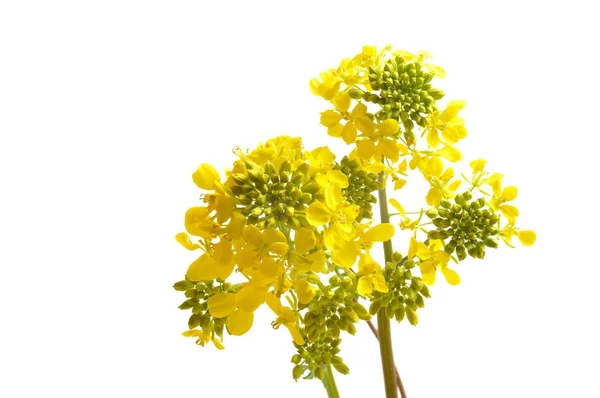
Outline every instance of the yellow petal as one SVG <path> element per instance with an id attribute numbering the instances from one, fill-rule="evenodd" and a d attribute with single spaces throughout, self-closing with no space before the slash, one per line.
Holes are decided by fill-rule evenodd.
<path id="1" fill-rule="evenodd" d="M 396 120 L 392 119 L 386 119 L 386 120 L 379 124 L 379 132 L 383 135 L 388 136 L 396 134 L 399 130 L 400 128 L 399 124 Z"/>
<path id="2" fill-rule="evenodd" d="M 269 228 L 264 231 L 263 235 L 265 239 L 265 244 L 269 245 L 275 242 L 280 242 L 287 243 L 286 235 L 282 232 L 276 229 L 272 228 Z"/>
<path id="3" fill-rule="evenodd" d="M 335 183 L 331 183 L 326 187 L 325 192 L 325 197 L 327 205 L 330 209 L 336 209 L 343 199 L 341 187 Z"/>
<path id="4" fill-rule="evenodd" d="M 247 284 L 238 291 L 236 295 L 236 305 L 244 311 L 250 312 L 254 311 L 258 308 L 265 302 L 267 291 L 266 287 L 251 285 L 253 284 Z"/>
<path id="5" fill-rule="evenodd" d="M 385 167 L 383 163 L 379 161 L 377 161 L 372 163 L 371 163 L 364 166 L 365 171 L 371 172 L 376 174 L 379 173 L 384 170 Z"/>
<path id="6" fill-rule="evenodd" d="M 438 66 L 428 64 L 427 66 L 427 70 L 433 74 L 434 74 L 434 76 L 439 78 L 443 78 L 447 75 L 446 74 L 443 68 Z"/>
<path id="7" fill-rule="evenodd" d="M 519 214 L 519 213 L 518 209 L 514 206 L 510 205 L 501 205 L 500 209 L 505 217 L 509 220 L 514 220 Z"/>
<path id="8" fill-rule="evenodd" d="M 373 155 L 375 153 L 376 147 L 374 142 L 370 140 L 365 140 L 357 142 L 357 153 L 360 158 L 365 160 L 369 160 Z"/>
<path id="9" fill-rule="evenodd" d="M 511 186 L 509 186 L 504 188 L 501 195 L 505 200 L 510 201 L 516 199 L 518 191 L 517 187 Z"/>
<path id="10" fill-rule="evenodd" d="M 244 334 L 249 331 L 252 326 L 254 318 L 254 313 L 250 312 L 242 311 L 241 309 L 237 309 L 228 316 L 226 323 L 227 328 L 228 332 L 232 335 L 240 336 Z"/>
<path id="11" fill-rule="evenodd" d="M 342 119 L 342 115 L 339 113 L 333 110 L 328 110 L 326 111 L 321 113 L 320 122 L 323 126 L 329 127 L 338 123 Z"/>
<path id="12" fill-rule="evenodd" d="M 349 95 L 345 92 L 339 92 L 333 97 L 333 102 L 338 110 L 342 112 L 346 112 L 349 108 L 351 100 Z"/>
<path id="13" fill-rule="evenodd" d="M 441 142 L 437 129 L 433 128 L 429 128 L 427 131 L 426 138 L 428 145 L 432 148 L 436 148 L 439 146 Z"/>
<path id="14" fill-rule="evenodd" d="M 521 243 L 526 246 L 532 246 L 535 242 L 536 238 L 536 234 L 534 231 L 530 230 L 523 230 L 525 231 L 521 231 L 518 233 L 518 237 Z"/>
<path id="15" fill-rule="evenodd" d="M 393 198 L 389 200 L 389 203 L 397 210 L 400 215 L 404 217 L 405 215 L 405 211 L 403 207 L 401 205 L 395 198 Z"/>
<path id="16" fill-rule="evenodd" d="M 342 245 L 334 248 L 332 256 L 332 261 L 337 264 L 345 268 L 350 268 L 355 263 L 356 259 L 359 254 L 360 250 L 360 245 L 356 242 L 347 242 Z"/>
<path id="17" fill-rule="evenodd" d="M 336 183 L 342 188 L 347 188 L 349 185 L 348 178 L 342 171 L 338 170 L 333 170 L 329 173 L 329 177 L 332 182 Z"/>
<path id="18" fill-rule="evenodd" d="M 358 103 L 353 109 L 350 115 L 352 117 L 351 118 L 355 119 L 360 116 L 364 116 L 366 114 L 367 110 L 367 108 L 365 104 L 361 102 L 362 103 Z"/>
<path id="19" fill-rule="evenodd" d="M 348 122 L 343 128 L 341 135 L 345 143 L 349 144 L 353 143 L 356 139 L 357 135 L 357 130 L 355 125 L 354 122 Z"/>
<path id="20" fill-rule="evenodd" d="M 483 159 L 478 159 L 470 162 L 470 165 L 473 171 L 473 173 L 478 173 L 483 171 L 487 161 Z"/>
<path id="21" fill-rule="evenodd" d="M 220 350 L 223 350 L 225 348 L 220 340 L 216 338 L 213 338 L 212 341 L 216 348 Z"/>
<path id="22" fill-rule="evenodd" d="M 332 213 L 326 205 L 320 202 L 314 202 L 308 207 L 307 211 L 307 220 L 311 225 L 316 226 L 320 226 L 325 224 L 329 222 Z"/>
<path id="23" fill-rule="evenodd" d="M 214 225 L 213 221 L 210 218 L 208 209 L 205 207 L 193 207 L 188 209 L 185 215 L 185 226 L 186 230 L 190 235 L 203 237 L 208 238 L 212 229 Z"/>
<path id="24" fill-rule="evenodd" d="M 447 123 L 456 117 L 459 111 L 465 107 L 466 103 L 461 100 L 451 100 L 447 106 L 440 117 L 440 121 L 443 123 Z"/>
<path id="25" fill-rule="evenodd" d="M 342 137 L 344 128 L 343 124 L 337 123 L 328 127 L 327 134 L 333 137 L 339 138 L 337 137 Z"/>
<path id="26" fill-rule="evenodd" d="M 372 281 L 375 289 L 376 290 L 382 293 L 386 293 L 390 290 L 389 289 L 386 283 L 385 279 L 382 274 L 375 274 Z"/>
<path id="27" fill-rule="evenodd" d="M 381 138 L 378 143 L 378 147 L 382 155 L 389 159 L 393 162 L 397 162 L 399 158 L 399 150 L 397 145 L 395 141 L 389 139 Z"/>
<path id="28" fill-rule="evenodd" d="M 211 315 L 215 318 L 222 318 L 227 316 L 235 310 L 236 306 L 236 295 L 232 293 L 223 293 L 219 292 L 214 295 L 207 301 L 208 309 Z"/>
<path id="29" fill-rule="evenodd" d="M 416 254 L 419 259 L 424 260 L 430 259 L 432 255 L 430 249 L 422 242 L 418 242 L 417 245 L 416 250 Z"/>
<path id="30" fill-rule="evenodd" d="M 456 162 L 461 160 L 462 158 L 462 154 L 455 148 L 449 145 L 445 145 L 443 148 L 437 151 L 438 154 L 448 160 L 452 162 Z"/>
<path id="31" fill-rule="evenodd" d="M 211 256 L 205 253 L 201 256 L 190 265 L 186 273 L 186 278 L 191 281 L 195 282 L 200 281 L 209 281 L 218 278 L 218 269 L 215 262 Z"/>
<path id="32" fill-rule="evenodd" d="M 301 304 L 307 304 L 313 299 L 316 294 L 315 290 L 310 283 L 303 279 L 295 279 L 293 283 L 294 288 L 298 296 L 298 299 Z"/>
<path id="33" fill-rule="evenodd" d="M 395 181 L 394 182 L 394 190 L 398 190 L 405 186 L 405 185 L 407 181 L 404 179 L 399 179 Z"/>
<path id="34" fill-rule="evenodd" d="M 409 248 L 408 253 L 408 259 L 411 260 L 414 258 L 417 252 L 418 246 L 418 244 L 414 236 L 415 235 L 413 235 L 410 240 Z"/>
<path id="35" fill-rule="evenodd" d="M 436 177 L 440 177 L 442 175 L 444 166 L 442 160 L 437 157 L 433 157 L 429 162 L 428 161 L 427 168 L 430 174 Z"/>
<path id="36" fill-rule="evenodd" d="M 313 253 L 306 257 L 311 263 L 310 268 L 311 271 L 320 273 L 324 272 L 325 268 L 326 260 L 326 255 L 324 251 L 320 250 Z"/>
<path id="37" fill-rule="evenodd" d="M 214 183 L 220 181 L 219 175 L 215 168 L 211 165 L 203 162 L 193 174 L 192 177 L 195 184 L 202 189 L 209 190 L 213 189 Z"/>
<path id="38" fill-rule="evenodd" d="M 363 234 L 362 240 L 369 242 L 384 242 L 389 240 L 393 237 L 394 233 L 394 226 L 389 223 L 381 223 L 370 229 Z"/>
<path id="39" fill-rule="evenodd" d="M 423 282 L 428 285 L 432 285 L 435 283 L 436 275 L 436 270 L 434 265 L 432 261 L 425 261 L 419 263 L 419 267 L 421 271 Z"/>
<path id="40" fill-rule="evenodd" d="M 314 234 L 313 230 L 303 227 L 296 231 L 295 236 L 295 248 L 298 253 L 304 253 L 310 250 L 315 247 L 316 243 L 316 238 Z"/>
<path id="41" fill-rule="evenodd" d="M 215 200 L 215 208 L 217 215 L 217 221 L 222 224 L 230 218 L 235 208 L 235 204 L 232 198 L 225 196 L 217 196 Z M 219 182 L 215 184 L 220 185 Z"/>
<path id="42" fill-rule="evenodd" d="M 443 274 L 447 282 L 451 285 L 458 285 L 460 282 L 460 278 L 459 276 L 456 272 L 452 270 L 447 267 L 441 267 L 442 274 Z"/>
<path id="43" fill-rule="evenodd" d="M 275 242 L 270 245 L 268 249 L 269 253 L 273 253 L 280 256 L 284 256 L 287 252 L 289 248 L 288 244 L 283 242 Z"/>
<path id="44" fill-rule="evenodd" d="M 196 243 L 192 243 L 187 233 L 181 232 L 176 235 L 176 241 L 182 245 L 184 247 L 189 250 L 194 250 L 200 248 L 200 245 Z"/>
<path id="45" fill-rule="evenodd" d="M 244 234 L 244 238 L 247 242 L 256 247 L 262 247 L 265 243 L 265 239 L 262 233 L 258 229 L 258 228 L 252 225 L 250 225 L 245 228 Z"/>
<path id="46" fill-rule="evenodd" d="M 441 202 L 442 198 L 442 193 L 439 189 L 435 188 L 430 188 L 426 197 L 426 201 L 428 205 L 435 207 L 438 207 Z"/>
<path id="47" fill-rule="evenodd" d="M 366 297 L 370 296 L 373 290 L 372 275 L 367 275 L 360 277 L 357 286 L 357 290 L 358 294 L 359 294 Z"/>
<path id="48" fill-rule="evenodd" d="M 269 256 L 264 258 L 260 264 L 259 268 L 261 273 L 267 280 L 271 280 L 278 277 L 283 274 L 285 270 L 282 264 L 277 261 L 273 258 Z"/>
<path id="49" fill-rule="evenodd" d="M 295 324 L 291 325 L 286 324 L 285 326 L 289 331 L 295 343 L 299 345 L 303 345 L 305 342 L 301 334 L 297 328 Z"/>
<path id="50" fill-rule="evenodd" d="M 213 257 L 215 261 L 218 265 L 229 265 L 233 260 L 233 252 L 232 247 L 230 242 L 226 240 L 222 240 L 214 246 L 214 253 Z"/>
<path id="51" fill-rule="evenodd" d="M 355 125 L 357 129 L 367 136 L 372 136 L 375 134 L 375 130 L 376 126 L 373 121 L 366 116 L 360 116 L 355 119 Z"/>
<path id="52" fill-rule="evenodd" d="M 232 239 L 238 239 L 242 236 L 246 223 L 246 219 L 244 215 L 236 212 L 237 213 L 233 213 L 230 221 L 226 229 L 228 237 Z"/>

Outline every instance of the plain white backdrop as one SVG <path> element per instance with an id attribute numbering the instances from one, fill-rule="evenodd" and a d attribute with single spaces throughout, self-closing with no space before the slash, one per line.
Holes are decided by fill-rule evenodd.
<path id="1" fill-rule="evenodd" d="M 366 1 L 279 2 L 246 1 L 7 1 L 0 4 L 0 397 L 206 397 L 325 397 L 318 381 L 292 381 L 289 359 L 294 352 L 287 331 L 270 329 L 271 313 L 260 311 L 254 327 L 246 336 L 226 338 L 226 351 L 198 347 L 179 334 L 186 328 L 187 314 L 177 309 L 183 297 L 170 286 L 181 278 L 194 256 L 177 245 L 173 235 L 183 229 L 184 210 L 196 204 L 199 193 L 190 175 L 201 162 L 209 162 L 222 169 L 232 161 L 232 146 L 250 147 L 276 134 L 302 135 L 308 147 L 333 143 L 317 122 L 327 103 L 309 93 L 308 80 L 369 44 L 430 52 L 449 75 L 441 84 L 449 98 L 466 99 L 465 118 L 469 136 L 460 146 L 467 160 L 484 156 L 492 169 L 504 172 L 506 181 L 519 187 L 520 225 L 538 231 L 535 247 L 491 251 L 484 262 L 470 260 L 460 265 L 461 286 L 448 288 L 440 279 L 416 326 L 393 324 L 396 361 L 410 397 L 599 397 L 598 278 L 597 164 L 599 69 L 597 39 L 600 35 L 593 1 Z M 342 354 L 352 373 L 337 378 L 342 397 L 380 397 L 384 395 L 377 344 L 364 324 L 355 337 L 344 338 Z"/>

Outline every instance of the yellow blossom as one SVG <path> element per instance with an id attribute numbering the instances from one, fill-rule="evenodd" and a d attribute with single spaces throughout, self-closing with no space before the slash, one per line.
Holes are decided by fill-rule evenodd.
<path id="1" fill-rule="evenodd" d="M 272 324 L 274 328 L 278 328 L 281 325 L 285 326 L 289 331 L 293 339 L 296 344 L 303 345 L 305 342 L 298 328 L 296 315 L 291 308 L 281 305 L 281 301 L 273 294 L 268 294 L 266 300 L 267 304 L 278 317 Z"/>
<path id="2" fill-rule="evenodd" d="M 359 278 L 357 287 L 357 291 L 361 296 L 369 297 L 374 290 L 384 293 L 388 293 L 388 287 L 385 280 L 381 266 L 373 260 L 369 253 L 366 253 L 361 255 L 359 260 L 357 277 Z"/>
<path id="3" fill-rule="evenodd" d="M 417 256 L 420 260 L 419 265 L 422 275 L 423 282 L 429 285 L 434 284 L 436 277 L 436 270 L 439 269 L 446 279 L 449 284 L 456 285 L 460 283 L 460 278 L 457 273 L 448 267 L 448 263 L 450 258 L 449 254 L 443 250 L 443 244 L 441 240 L 430 239 L 429 247 L 421 242 L 417 242 L 416 253 Z"/>

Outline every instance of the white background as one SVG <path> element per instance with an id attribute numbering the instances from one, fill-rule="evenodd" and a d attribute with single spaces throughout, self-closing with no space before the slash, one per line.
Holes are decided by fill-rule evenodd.
<path id="1" fill-rule="evenodd" d="M 394 324 L 393 334 L 396 359 L 410 397 L 599 397 L 598 257 L 597 162 L 599 71 L 597 14 L 591 1 L 460 2 L 456 1 L 271 2 L 191 1 L 7 1 L 0 2 L 0 341 L 0 397 L 175 397 L 180 396 L 319 397 L 325 395 L 318 381 L 293 382 L 289 360 L 294 351 L 286 330 L 271 330 L 272 313 L 261 311 L 247 336 L 226 338 L 226 351 L 197 347 L 179 334 L 186 328 L 187 314 L 177 309 L 183 297 L 171 288 L 195 256 L 176 244 L 173 235 L 183 229 L 183 212 L 198 201 L 191 174 L 201 162 L 211 162 L 221 169 L 233 161 L 232 146 L 250 147 L 276 134 L 302 135 L 308 147 L 332 143 L 317 121 L 327 104 L 310 93 L 307 80 L 370 44 L 431 52 L 449 75 L 441 84 L 448 97 L 467 100 L 464 116 L 470 136 L 460 147 L 467 160 L 484 156 L 492 169 L 505 172 L 505 182 L 519 186 L 520 225 L 538 231 L 535 247 L 490 251 L 484 263 L 473 260 L 460 264 L 461 286 L 449 287 L 439 280 L 417 326 Z M 384 395 L 376 342 L 363 324 L 355 337 L 344 338 L 343 354 L 352 374 L 337 377 L 342 397 L 380 397 Z"/>

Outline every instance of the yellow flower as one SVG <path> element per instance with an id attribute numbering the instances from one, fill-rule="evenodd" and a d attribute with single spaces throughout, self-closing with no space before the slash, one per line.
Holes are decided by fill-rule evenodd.
<path id="1" fill-rule="evenodd" d="M 512 186 L 509 186 L 502 189 L 502 184 L 501 182 L 503 175 L 499 173 L 495 173 L 486 179 L 486 183 L 492 187 L 493 196 L 490 202 L 490 206 L 495 210 L 500 210 L 504 216 L 508 219 L 509 223 L 514 224 L 516 218 L 519 214 L 518 209 L 512 205 L 504 204 L 507 202 L 516 199 L 518 191 L 516 187 Z"/>
<path id="2" fill-rule="evenodd" d="M 267 295 L 266 302 L 271 309 L 278 317 L 272 324 L 273 328 L 277 329 L 281 325 L 285 326 L 289 331 L 293 339 L 296 344 L 303 345 L 305 341 L 300 332 L 297 323 L 297 319 L 296 315 L 291 308 L 287 307 L 281 305 L 281 300 L 271 293 Z"/>
<path id="3" fill-rule="evenodd" d="M 203 162 L 193 174 L 192 178 L 195 184 L 201 189 L 210 190 L 214 188 L 214 183 L 220 181 L 219 175 L 215 168 L 209 164 Z"/>
<path id="4" fill-rule="evenodd" d="M 511 241 L 513 236 L 517 236 L 520 242 L 525 246 L 531 246 L 535 243 L 536 239 L 536 233 L 531 230 L 522 230 L 522 231 L 515 227 L 514 222 L 509 222 L 505 227 L 500 230 L 500 235 L 504 241 L 508 246 L 513 247 Z"/>
<path id="5" fill-rule="evenodd" d="M 211 333 L 205 333 L 204 331 L 196 329 L 192 329 L 184 332 L 181 334 L 185 337 L 197 337 L 196 344 L 204 347 L 207 343 L 212 342 L 218 350 L 223 350 L 224 348 L 221 341 L 215 337 L 211 337 Z"/>
<path id="6" fill-rule="evenodd" d="M 357 291 L 361 296 L 369 297 L 374 290 L 384 293 L 388 293 L 388 287 L 385 280 L 381 266 L 373 260 L 369 253 L 366 253 L 361 255 L 359 260 L 357 277 L 359 278 L 357 287 Z"/>
<path id="7" fill-rule="evenodd" d="M 416 255 L 420 260 L 419 265 L 422 275 L 423 282 L 429 285 L 434 284 L 436 277 L 436 270 L 439 269 L 446 279 L 449 284 L 456 285 L 460 283 L 460 278 L 457 273 L 448 267 L 448 263 L 450 258 L 449 254 L 443 250 L 443 242 L 440 240 L 430 239 L 429 248 L 422 242 L 416 243 Z M 414 244 L 414 237 L 410 244 Z"/>
<path id="8" fill-rule="evenodd" d="M 331 100 L 339 90 L 342 81 L 339 77 L 335 75 L 334 71 L 330 70 L 331 71 L 323 72 L 320 76 L 321 80 L 315 78 L 311 79 L 310 84 L 310 88 L 314 95 L 323 97 L 327 100 Z"/>
<path id="9" fill-rule="evenodd" d="M 458 112 L 465 107 L 464 101 L 459 101 L 455 100 L 450 102 L 444 111 L 437 110 L 431 115 L 426 128 L 426 138 L 428 145 L 432 148 L 436 148 L 441 144 L 454 144 L 467 136 L 467 132 L 464 126 L 464 120 L 458 116 Z"/>
<path id="10" fill-rule="evenodd" d="M 444 198 L 453 197 L 456 191 L 463 181 L 459 180 L 456 180 L 450 184 L 450 180 L 454 177 L 454 172 L 452 168 L 449 168 L 444 171 L 444 166 L 442 160 L 437 157 L 423 157 L 418 164 L 419 169 L 422 173 L 426 180 L 428 180 L 431 186 L 426 197 L 427 204 L 434 207 L 438 207 Z"/>

